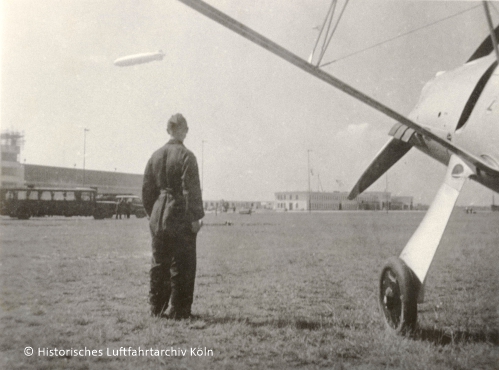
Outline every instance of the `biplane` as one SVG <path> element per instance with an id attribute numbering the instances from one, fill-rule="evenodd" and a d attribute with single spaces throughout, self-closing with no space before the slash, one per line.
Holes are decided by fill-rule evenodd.
<path id="1" fill-rule="evenodd" d="M 461 190 L 467 179 L 473 180 L 494 191 L 499 193 L 499 72 L 497 68 L 499 57 L 497 42 L 499 28 L 493 28 L 487 2 L 483 3 L 490 34 L 465 63 L 454 70 L 439 74 L 424 86 L 418 103 L 408 116 L 404 116 L 322 70 L 318 65 L 312 64 L 313 55 L 307 60 L 303 59 L 201 0 L 178 0 L 181 2 L 317 78 L 383 113 L 397 122 L 389 132 L 390 139 L 375 157 L 350 192 L 349 199 L 353 199 L 367 189 L 413 147 L 419 150 L 445 165 L 447 170 L 441 186 L 424 218 L 399 256 L 390 258 L 381 270 L 379 289 L 379 305 L 386 325 L 398 333 L 409 333 L 415 328 L 417 321 L 417 304 L 423 302 L 425 281 L 432 261 Z"/>

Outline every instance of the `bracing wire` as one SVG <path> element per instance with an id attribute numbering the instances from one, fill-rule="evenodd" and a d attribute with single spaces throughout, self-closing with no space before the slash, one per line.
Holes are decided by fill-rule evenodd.
<path id="1" fill-rule="evenodd" d="M 322 55 L 325 51 L 325 43 L 327 39 L 330 32 L 331 26 L 333 20 L 334 14 L 336 10 L 337 0 L 332 0 L 332 10 L 329 15 L 328 13 L 329 19 L 326 31 L 324 35 L 324 42 L 321 49 L 321 53 Z"/>
<path id="2" fill-rule="evenodd" d="M 499 11 L 498 10 L 493 2 L 490 2 L 490 5 L 494 8 L 495 12 L 499 15 Z"/>
<path id="3" fill-rule="evenodd" d="M 327 49 L 336 30 L 348 4 L 349 0 L 346 0 L 346 1 L 341 12 L 335 25 L 329 36 L 329 37 L 325 44 L 322 52 L 317 64 L 319 65 Z"/>
<path id="4" fill-rule="evenodd" d="M 460 15 L 475 9 L 482 6 L 481 4 L 472 7 L 465 10 L 446 17 L 421 27 L 417 28 L 384 41 L 375 44 L 368 47 L 346 55 L 342 57 L 336 59 L 325 63 L 319 66 L 320 67 L 328 66 L 329 65 L 345 59 L 363 52 L 374 48 L 381 45 L 395 40 L 402 37 L 437 24 L 444 21 L 449 19 Z"/>
<path id="5" fill-rule="evenodd" d="M 319 34 L 317 38 L 313 49 L 311 55 L 311 59 L 314 54 L 320 40 L 322 34 L 326 25 L 326 23 L 333 9 L 336 0 L 333 0 L 328 10 L 327 14 L 325 18 L 322 26 L 320 30 Z"/>

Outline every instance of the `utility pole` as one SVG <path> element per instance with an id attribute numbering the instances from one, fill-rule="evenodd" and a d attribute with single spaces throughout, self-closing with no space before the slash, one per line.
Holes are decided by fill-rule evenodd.
<path id="1" fill-rule="evenodd" d="M 321 181 L 320 180 L 320 173 L 317 174 L 318 180 L 318 191 L 324 192 Z"/>
<path id="2" fill-rule="evenodd" d="M 307 150 L 308 162 L 308 208 L 309 214 L 311 211 L 311 192 L 310 173 L 310 152 L 313 151 L 309 149 Z"/>
<path id="3" fill-rule="evenodd" d="M 386 172 L 386 183 L 385 190 L 386 206 L 385 204 L 386 209 L 386 213 L 388 213 L 389 209 L 389 205 L 388 188 L 388 172 Z"/>
<path id="4" fill-rule="evenodd" d="M 203 140 L 202 141 L 202 166 L 201 187 L 201 194 L 203 191 L 204 185 L 204 143 L 207 141 Z"/>
<path id="5" fill-rule="evenodd" d="M 86 150 L 86 133 L 91 130 L 84 128 L 84 144 L 83 161 L 83 179 L 82 186 L 85 186 L 85 168 Z"/>

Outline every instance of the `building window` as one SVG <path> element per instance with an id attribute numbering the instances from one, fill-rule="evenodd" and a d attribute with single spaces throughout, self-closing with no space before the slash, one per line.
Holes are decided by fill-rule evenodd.
<path id="1" fill-rule="evenodd" d="M 2 160 L 4 161 L 15 162 L 19 161 L 17 159 L 18 154 L 17 153 L 7 152 L 2 152 Z"/>
<path id="2" fill-rule="evenodd" d="M 2 167 L 1 171 L 2 175 L 11 176 L 17 176 L 18 174 L 18 170 L 17 168 L 7 167 Z"/>
<path id="3" fill-rule="evenodd" d="M 19 185 L 18 183 L 8 182 L 2 182 L 1 185 L 3 187 L 18 187 Z"/>

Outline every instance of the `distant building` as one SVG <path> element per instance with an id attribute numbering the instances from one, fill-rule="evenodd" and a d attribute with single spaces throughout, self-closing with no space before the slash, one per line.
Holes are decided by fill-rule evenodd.
<path id="1" fill-rule="evenodd" d="M 266 203 L 259 201 L 250 201 L 218 200 L 217 201 L 211 200 L 203 200 L 203 206 L 206 211 L 214 211 L 216 210 L 220 212 L 225 211 L 230 212 L 235 210 L 237 211 L 243 209 L 247 209 L 256 210 L 266 208 Z"/>
<path id="2" fill-rule="evenodd" d="M 346 210 L 375 210 L 392 209 L 392 202 L 391 193 L 387 192 L 365 192 L 361 194 L 354 200 L 347 200 L 349 192 L 316 192 L 297 191 L 293 192 L 279 192 L 275 193 L 274 209 L 280 211 L 306 211 L 310 210 L 317 211 Z M 396 197 L 397 209 L 410 209 L 412 202 L 412 197 Z"/>
<path id="3" fill-rule="evenodd" d="M 19 158 L 24 139 L 22 133 L 6 131 L 1 134 L 1 164 L 0 179 L 2 188 L 30 186 L 37 187 L 95 187 L 100 194 L 132 194 L 141 196 L 143 175 L 107 171 L 85 170 L 74 168 L 56 167 L 28 164 L 21 164 Z M 369 210 L 394 209 L 413 209 L 413 198 L 406 196 L 391 197 L 389 192 L 366 192 L 360 195 L 354 200 L 347 200 L 348 192 L 315 192 L 298 191 L 294 192 L 275 192 L 275 200 L 271 202 L 260 201 L 206 200 L 202 203 L 206 211 L 217 210 L 237 211 L 243 209 L 257 210 L 262 209 L 268 209 L 294 211 L 303 211 L 312 210 L 316 211 L 339 210 Z"/>
<path id="4" fill-rule="evenodd" d="M 96 187 L 99 193 L 128 194 L 141 195 L 142 183 L 143 175 L 114 172 L 89 170 L 85 170 L 74 168 L 55 167 L 20 163 L 20 156 L 21 148 L 24 143 L 24 134 L 14 131 L 5 131 L 0 134 L 0 142 L 1 146 L 0 155 L 1 168 L 0 173 L 0 183 L 2 188 L 22 187 L 26 186 L 35 187 L 65 187 L 69 188 L 86 187 Z"/>
<path id="5" fill-rule="evenodd" d="M 22 133 L 11 131 L 5 131 L 0 134 L 0 160 L 1 164 L 0 179 L 0 185 L 2 188 L 9 187 L 16 187 L 23 186 L 24 182 L 24 169 L 19 159 L 21 148 L 24 141 Z"/>
<path id="6" fill-rule="evenodd" d="M 97 188 L 99 194 L 109 193 L 116 194 L 131 194 L 141 196 L 143 175 L 104 171 L 86 170 L 71 168 L 46 166 L 26 164 L 24 170 L 24 180 L 26 186 L 45 187 L 92 187 Z"/>

